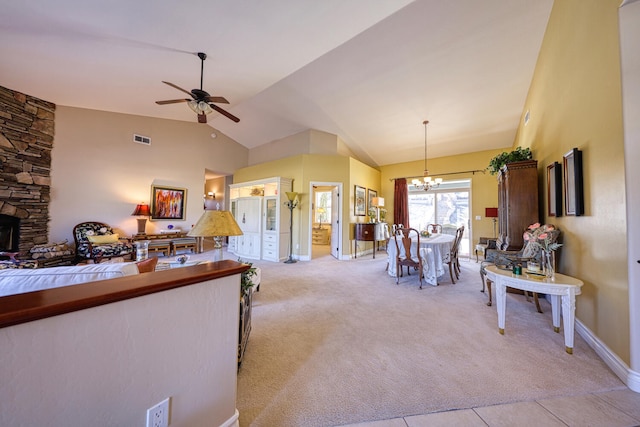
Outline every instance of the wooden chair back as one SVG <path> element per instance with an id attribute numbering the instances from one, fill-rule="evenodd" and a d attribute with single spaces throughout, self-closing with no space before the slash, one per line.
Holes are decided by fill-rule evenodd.
<path id="1" fill-rule="evenodd" d="M 422 288 L 423 273 L 422 266 L 422 260 L 419 254 L 420 244 L 420 233 L 415 228 L 397 228 L 394 234 L 394 239 L 396 247 L 396 283 L 399 283 L 399 277 L 403 275 L 402 267 L 407 267 L 407 275 L 410 275 L 411 268 L 417 269 L 419 276 L 420 284 L 420 288 Z"/>
<path id="2" fill-rule="evenodd" d="M 436 234 L 438 233 L 442 233 L 442 225 L 440 224 L 430 224 L 429 223 L 428 228 L 431 234 L 432 233 Z"/>

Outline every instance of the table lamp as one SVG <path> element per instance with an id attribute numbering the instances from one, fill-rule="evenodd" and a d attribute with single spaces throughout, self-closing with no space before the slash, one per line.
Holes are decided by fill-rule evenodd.
<path id="1" fill-rule="evenodd" d="M 326 209 L 321 207 L 317 209 L 317 210 L 319 218 L 319 224 L 318 229 L 322 229 L 323 228 L 322 225 L 323 216 L 325 215 L 326 211 Z"/>
<path id="2" fill-rule="evenodd" d="M 137 205 L 134 211 L 131 215 L 134 216 L 138 216 L 137 220 L 138 222 L 138 235 L 142 235 L 146 234 L 145 230 L 147 219 L 151 214 L 150 209 L 148 204 L 142 203 Z"/>
<path id="3" fill-rule="evenodd" d="M 372 198 L 372 206 L 376 208 L 376 214 L 377 212 L 376 218 L 376 222 L 380 223 L 380 208 L 385 206 L 384 205 L 384 198 L 380 197 L 376 197 Z"/>
<path id="4" fill-rule="evenodd" d="M 214 261 L 222 260 L 222 238 L 228 236 L 238 236 L 243 234 L 243 233 L 230 211 L 206 210 L 195 225 L 187 234 L 187 236 L 196 237 L 213 237 L 214 243 Z"/>

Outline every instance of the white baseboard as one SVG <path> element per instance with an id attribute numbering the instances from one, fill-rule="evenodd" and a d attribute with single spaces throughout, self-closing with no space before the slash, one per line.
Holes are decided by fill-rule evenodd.
<path id="1" fill-rule="evenodd" d="M 640 392 L 640 373 L 632 370 L 596 336 L 593 333 L 593 332 L 577 319 L 575 321 L 575 330 L 599 356 L 610 369 L 632 390 L 636 392 Z"/>
<path id="2" fill-rule="evenodd" d="M 239 413 L 237 409 L 236 408 L 234 415 L 230 418 L 220 425 L 220 427 L 239 427 Z"/>

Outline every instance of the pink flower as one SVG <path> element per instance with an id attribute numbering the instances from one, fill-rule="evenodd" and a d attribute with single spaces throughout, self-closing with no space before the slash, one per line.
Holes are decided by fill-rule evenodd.
<path id="1" fill-rule="evenodd" d="M 535 223 L 531 225 L 527 228 L 530 230 L 534 230 L 540 227 L 540 223 Z"/>
<path id="2" fill-rule="evenodd" d="M 539 240 L 545 240 L 548 236 L 547 232 L 543 232 L 545 233 L 540 234 L 538 237 Z"/>
<path id="3" fill-rule="evenodd" d="M 530 240 L 530 236 L 528 232 L 525 232 L 523 235 L 523 237 L 525 241 L 529 241 Z"/>

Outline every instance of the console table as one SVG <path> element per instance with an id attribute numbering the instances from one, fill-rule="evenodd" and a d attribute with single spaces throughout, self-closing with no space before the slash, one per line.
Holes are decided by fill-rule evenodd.
<path id="1" fill-rule="evenodd" d="M 376 242 L 386 241 L 384 230 L 384 223 L 356 223 L 354 231 L 354 258 L 357 258 L 357 241 L 369 241 L 373 242 L 373 257 L 375 260 L 376 246 Z M 378 250 L 379 248 L 379 242 L 378 244 Z"/>
<path id="2" fill-rule="evenodd" d="M 561 305 L 564 328 L 565 349 L 568 354 L 573 354 L 575 313 L 575 297 L 581 293 L 582 281 L 572 277 L 556 273 L 553 281 L 549 281 L 546 277 L 530 274 L 525 271 L 520 275 L 515 275 L 510 271 L 499 269 L 496 265 L 486 266 L 486 273 L 488 278 L 496 284 L 496 299 L 499 333 L 504 336 L 506 304 L 506 287 L 547 294 L 551 296 L 552 314 L 552 322 L 556 333 L 560 332 L 560 305 Z"/>

